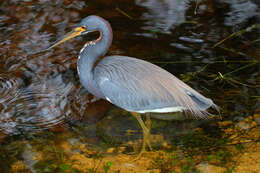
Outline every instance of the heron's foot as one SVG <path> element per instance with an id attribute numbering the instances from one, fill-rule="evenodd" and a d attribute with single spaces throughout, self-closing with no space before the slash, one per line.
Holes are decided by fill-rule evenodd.
<path id="1" fill-rule="evenodd" d="M 150 151 L 151 149 L 152 151 L 152 147 L 150 142 L 151 138 L 150 129 L 151 123 L 149 115 L 146 116 L 146 123 L 144 123 L 140 115 L 136 113 L 132 112 L 132 115 L 137 119 L 139 123 L 142 128 L 143 134 L 143 141 L 141 150 L 136 159 L 133 160 L 135 160 L 139 159 L 144 153 L 147 153 L 146 148 L 147 145 Z"/>
<path id="2" fill-rule="evenodd" d="M 132 161 L 135 161 L 141 158 L 144 154 L 148 153 L 146 149 L 146 145 L 148 147 L 151 152 L 152 150 L 152 148 L 150 142 L 150 133 L 145 133 L 143 130 L 143 136 L 144 134 L 143 138 L 142 147 L 139 153 L 135 159 Z"/>
<path id="3" fill-rule="evenodd" d="M 148 146 L 149 150 L 153 151 L 152 150 L 152 147 L 150 142 L 151 138 L 151 135 L 149 131 L 145 132 L 144 130 L 143 135 L 143 142 L 141 151 L 145 151 L 146 149 L 146 144 Z"/>

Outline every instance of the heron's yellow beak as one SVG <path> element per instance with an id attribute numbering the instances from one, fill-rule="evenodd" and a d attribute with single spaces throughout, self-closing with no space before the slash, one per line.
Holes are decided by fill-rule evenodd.
<path id="1" fill-rule="evenodd" d="M 70 39 L 80 35 L 84 32 L 86 32 L 86 28 L 84 27 L 78 27 L 76 28 L 72 31 L 68 33 L 60 40 L 58 40 L 53 43 L 46 48 L 46 50 L 48 50 L 54 47 L 55 47 L 60 44 L 68 40 L 70 40 Z"/>

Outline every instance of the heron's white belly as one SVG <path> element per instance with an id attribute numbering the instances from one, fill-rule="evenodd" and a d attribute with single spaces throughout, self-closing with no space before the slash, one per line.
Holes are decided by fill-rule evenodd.
<path id="1" fill-rule="evenodd" d="M 149 113 L 147 112 L 162 113 L 177 112 L 181 112 L 186 109 L 186 108 L 179 106 L 175 106 L 177 107 L 169 107 L 156 109 L 142 110 L 138 110 L 140 111 L 126 109 L 127 111 L 141 113 Z M 111 102 L 112 103 L 110 99 L 107 97 L 105 97 L 107 101 Z"/>
<path id="2" fill-rule="evenodd" d="M 179 106 L 175 107 L 170 107 L 155 109 L 147 110 L 135 111 L 133 112 L 144 113 L 151 112 L 162 113 L 177 112 L 181 112 L 186 108 Z"/>

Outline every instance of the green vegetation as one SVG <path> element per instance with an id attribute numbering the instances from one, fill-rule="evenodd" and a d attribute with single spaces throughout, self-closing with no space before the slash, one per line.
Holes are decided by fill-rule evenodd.
<path id="1" fill-rule="evenodd" d="M 114 163 L 110 161 L 106 163 L 104 167 L 104 169 L 105 173 L 109 173 L 110 168 L 113 164 L 114 166 Z"/>
<path id="2" fill-rule="evenodd" d="M 236 149 L 240 151 L 244 149 L 244 146 L 242 144 L 238 144 L 234 147 L 236 147 Z"/>
<path id="3" fill-rule="evenodd" d="M 216 152 L 215 155 L 216 159 L 220 160 L 222 163 L 228 162 L 226 161 L 231 158 L 231 153 L 227 150 L 220 150 Z"/>

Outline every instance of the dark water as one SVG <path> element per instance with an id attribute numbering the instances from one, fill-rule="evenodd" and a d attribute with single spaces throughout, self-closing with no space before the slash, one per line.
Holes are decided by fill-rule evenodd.
<path id="1" fill-rule="evenodd" d="M 260 83 L 259 70 L 260 44 L 259 39 L 260 5 L 258 1 L 250 0 L 193 1 L 171 0 L 147 0 L 125 1 L 108 0 L 90 1 L 72 0 L 56 1 L 6 0 L 0 2 L 0 96 L 0 133 L 3 145 L 15 137 L 18 141 L 39 132 L 44 133 L 62 131 L 76 132 L 74 138 L 91 138 L 94 144 L 103 139 L 105 135 L 118 137 L 114 145 L 128 139 L 123 136 L 128 129 L 138 129 L 138 124 L 125 112 L 112 106 L 105 101 L 99 100 L 86 92 L 78 80 L 76 67 L 78 52 L 89 38 L 82 37 L 74 39 L 46 52 L 36 53 L 41 50 L 73 28 L 85 17 L 92 14 L 101 16 L 108 20 L 112 25 L 114 36 L 113 44 L 108 53 L 113 54 L 132 56 L 152 62 L 166 69 L 215 102 L 221 109 L 221 115 L 224 120 L 235 120 L 252 115 L 259 106 Z M 166 136 L 178 136 L 191 133 L 191 129 L 200 126 L 208 129 L 208 133 L 216 134 L 214 123 L 208 125 L 200 121 L 189 120 L 181 125 L 177 121 L 165 122 L 165 129 L 159 128 L 152 129 L 153 133 L 162 133 Z M 220 44 L 216 45 L 221 40 L 233 33 L 237 33 Z M 141 130 L 132 138 L 141 138 Z"/>

